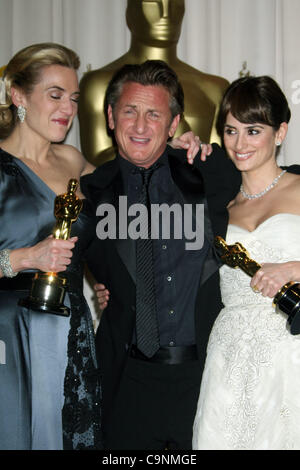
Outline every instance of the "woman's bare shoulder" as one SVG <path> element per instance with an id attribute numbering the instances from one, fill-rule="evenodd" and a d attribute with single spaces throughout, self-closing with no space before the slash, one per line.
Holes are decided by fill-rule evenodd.
<path id="1" fill-rule="evenodd" d="M 95 168 L 92 164 L 88 162 L 80 151 L 75 147 L 71 145 L 67 144 L 54 144 L 53 147 L 54 152 L 61 158 L 67 161 L 70 165 L 78 167 L 80 175 L 87 174 L 93 172 Z"/>

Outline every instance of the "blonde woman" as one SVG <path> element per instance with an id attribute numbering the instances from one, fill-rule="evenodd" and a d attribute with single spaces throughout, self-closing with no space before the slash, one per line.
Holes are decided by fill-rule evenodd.
<path id="1" fill-rule="evenodd" d="M 53 211 L 55 195 L 65 193 L 70 178 L 80 179 L 81 175 L 91 172 L 93 168 L 74 147 L 62 144 L 77 112 L 79 90 L 76 70 L 79 66 L 79 58 L 74 52 L 58 44 L 46 43 L 29 46 L 17 53 L 5 68 L 2 84 L 2 98 L 0 108 L 0 130 L 5 137 L 0 144 L 0 221 L 1 225 L 0 242 L 0 341 L 5 347 L 5 353 L 0 365 L 0 449 L 83 449 L 101 448 L 100 427 L 100 391 L 94 347 L 94 336 L 90 312 L 82 292 L 82 263 L 85 249 L 94 234 L 94 228 L 87 200 L 83 201 L 83 209 L 72 228 L 71 239 L 64 241 L 49 237 L 55 222 Z M 69 291 L 66 301 L 71 310 L 70 318 L 39 312 L 18 305 L 19 299 L 27 296 L 34 271 L 60 271 L 68 279 Z M 76 195 L 83 197 L 80 191 Z"/>

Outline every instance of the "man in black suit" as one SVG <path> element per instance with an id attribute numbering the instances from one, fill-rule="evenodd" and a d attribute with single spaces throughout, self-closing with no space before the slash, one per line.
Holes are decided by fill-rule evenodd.
<path id="1" fill-rule="evenodd" d="M 218 265 L 213 248 L 213 235 L 225 235 L 227 220 L 226 205 L 238 190 L 240 176 L 218 146 L 214 146 L 213 154 L 205 164 L 196 158 L 193 166 L 189 165 L 183 152 L 172 150 L 167 144 L 167 140 L 174 135 L 184 109 L 183 91 L 175 73 L 164 62 L 155 60 L 136 65 L 125 65 L 113 78 L 107 90 L 107 105 L 108 125 L 113 132 L 118 146 L 118 154 L 115 159 L 96 169 L 94 173 L 81 179 L 82 190 L 98 209 L 97 238 L 89 250 L 88 264 L 96 279 L 104 283 L 110 292 L 110 299 L 101 319 L 96 338 L 103 393 L 103 427 L 106 449 L 190 449 L 193 425 L 209 334 L 213 323 L 222 306 L 219 289 Z M 147 191 L 149 204 L 180 209 L 176 216 L 169 218 L 171 236 L 163 236 L 161 230 L 157 239 L 152 234 L 151 248 L 153 256 L 146 270 L 149 275 L 141 274 L 140 245 L 136 237 L 138 222 L 133 216 L 144 190 L 143 181 L 145 170 L 152 169 Z M 191 219 L 195 236 L 194 246 L 185 227 L 178 238 L 176 231 L 188 221 L 181 215 L 192 208 Z M 154 288 L 155 302 L 143 298 L 144 293 L 153 292 Z M 148 304 L 148 321 L 141 317 L 141 311 Z M 149 278 L 154 280 L 154 286 L 148 287 Z M 166 223 L 165 218 L 159 229 L 163 229 Z M 145 284 L 141 290 L 141 275 Z M 150 332 L 150 340 L 143 334 Z"/>

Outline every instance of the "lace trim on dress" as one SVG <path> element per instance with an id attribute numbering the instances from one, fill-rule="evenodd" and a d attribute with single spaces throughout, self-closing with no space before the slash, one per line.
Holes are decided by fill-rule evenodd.
<path id="1" fill-rule="evenodd" d="M 65 403 L 62 411 L 63 423 L 64 449 L 69 450 L 83 450 L 102 449 L 101 414 L 101 399 L 100 376 L 99 372 L 95 365 L 96 361 L 95 357 L 94 334 L 92 320 L 83 295 L 77 294 L 82 291 L 82 287 L 78 286 L 78 289 L 74 290 L 74 284 L 72 281 L 72 289 L 69 293 L 72 312 L 70 322 L 70 329 L 68 341 L 68 362 L 65 379 Z M 67 273 L 68 279 L 72 273 Z"/>
<path id="2" fill-rule="evenodd" d="M 12 156 L 0 149 L 1 156 L 0 157 L 0 169 L 6 174 L 12 176 L 17 176 L 21 175 L 21 172 L 18 167 L 15 163 L 12 157 Z"/>

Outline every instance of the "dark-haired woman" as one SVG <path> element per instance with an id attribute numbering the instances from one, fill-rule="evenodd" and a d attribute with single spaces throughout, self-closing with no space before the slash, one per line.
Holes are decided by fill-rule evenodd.
<path id="1" fill-rule="evenodd" d="M 272 305 L 272 298 L 283 285 L 290 281 L 300 281 L 300 168 L 296 164 L 289 168 L 280 168 L 276 161 L 276 151 L 286 137 L 290 113 L 286 98 L 274 80 L 266 76 L 242 78 L 232 83 L 225 94 L 220 110 L 218 125 L 227 153 L 243 176 L 240 191 L 228 206 L 229 222 L 226 240 L 230 244 L 241 242 L 250 254 L 262 267 L 251 280 L 243 271 L 225 266 L 221 267 L 221 281 L 222 299 L 225 306 L 218 316 L 211 333 L 194 427 L 193 448 L 198 449 L 267 449 L 271 450 L 290 449 L 300 449 L 300 376 L 299 372 L 300 356 L 300 338 L 290 334 L 286 326 L 286 316 L 276 313 Z"/>

